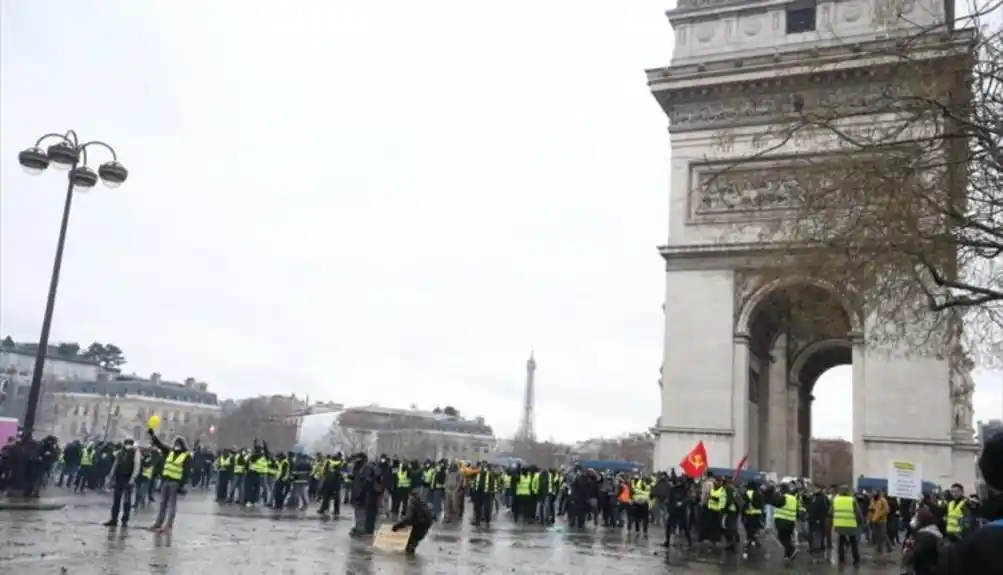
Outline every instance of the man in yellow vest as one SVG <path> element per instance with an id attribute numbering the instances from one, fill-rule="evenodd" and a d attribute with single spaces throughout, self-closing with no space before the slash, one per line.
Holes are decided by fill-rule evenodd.
<path id="1" fill-rule="evenodd" d="M 832 527 L 838 537 L 837 557 L 840 564 L 845 563 L 845 555 L 846 547 L 850 548 L 854 566 L 858 566 L 860 561 L 859 548 L 859 538 L 860 528 L 864 523 L 865 518 L 855 497 L 851 496 L 849 486 L 841 486 L 838 493 L 832 499 L 830 510 L 830 518 Z"/>
<path id="2" fill-rule="evenodd" d="M 531 466 L 517 468 L 513 477 L 514 491 L 515 491 L 512 509 L 513 517 L 513 521 L 517 523 L 521 517 L 527 522 L 532 522 L 535 515 L 535 510 L 533 509 L 532 482 L 534 474 Z"/>
<path id="3" fill-rule="evenodd" d="M 716 544 L 719 540 L 722 532 L 722 524 L 724 511 L 728 503 L 728 494 L 722 478 L 717 477 L 710 488 L 706 503 L 706 507 L 702 509 L 700 523 L 701 541 L 710 541 Z"/>
<path id="4" fill-rule="evenodd" d="M 216 491 L 216 501 L 221 503 L 225 502 L 227 498 L 229 485 L 232 479 L 234 463 L 232 451 L 226 448 L 219 455 L 214 463 L 217 476 Z"/>
<path id="5" fill-rule="evenodd" d="M 762 493 L 758 485 L 755 482 L 751 481 L 746 484 L 746 495 L 744 499 L 744 507 L 742 511 L 742 520 L 746 534 L 745 553 L 746 558 L 751 549 L 760 547 L 757 537 L 763 526 L 763 498 Z"/>
<path id="6" fill-rule="evenodd" d="M 420 483 L 422 474 L 416 459 L 409 464 L 406 460 L 403 460 L 398 468 L 393 471 L 392 480 L 391 515 L 396 518 L 400 518 L 407 514 L 410 499 L 410 495 L 416 483 Z"/>
<path id="7" fill-rule="evenodd" d="M 645 479 L 638 474 L 635 475 L 630 485 L 631 501 L 631 506 L 629 510 L 627 530 L 628 534 L 632 525 L 636 534 L 643 530 L 643 535 L 646 537 L 648 533 L 649 523 L 649 513 L 651 497 L 651 484 Z"/>
<path id="8" fill-rule="evenodd" d="M 172 530 L 176 514 L 178 496 L 185 493 L 184 488 L 191 474 L 192 464 L 190 453 L 183 438 L 177 437 L 170 447 L 161 442 L 153 430 L 149 428 L 148 433 L 154 446 L 160 450 L 164 456 L 163 465 L 160 503 L 158 515 L 150 530 L 159 533 L 168 533 Z"/>
<path id="9" fill-rule="evenodd" d="M 965 531 L 965 527 L 968 523 L 968 508 L 963 486 L 956 483 L 950 487 L 950 498 L 945 507 L 945 534 L 947 538 L 953 542 L 957 542 L 963 535 Z"/>
<path id="10" fill-rule="evenodd" d="M 780 485 L 779 490 L 767 495 L 766 500 L 775 508 L 774 521 L 778 539 L 784 550 L 784 558 L 788 561 L 792 561 L 799 551 L 793 544 L 793 538 L 801 505 L 798 497 L 792 493 L 789 485 L 785 483 Z"/>

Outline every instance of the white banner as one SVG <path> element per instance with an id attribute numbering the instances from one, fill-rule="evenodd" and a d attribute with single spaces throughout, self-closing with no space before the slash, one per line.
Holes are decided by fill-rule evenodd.
<path id="1" fill-rule="evenodd" d="M 922 496 L 922 468 L 920 464 L 901 460 L 893 460 L 889 462 L 887 496 L 915 500 L 920 500 Z"/>

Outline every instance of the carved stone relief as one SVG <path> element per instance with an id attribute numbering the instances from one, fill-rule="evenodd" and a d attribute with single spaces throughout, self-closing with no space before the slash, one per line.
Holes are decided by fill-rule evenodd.
<path id="1" fill-rule="evenodd" d="M 791 169 L 775 168 L 776 169 L 732 170 L 717 173 L 711 172 L 698 173 L 696 178 L 695 199 L 694 205 L 696 214 L 720 212 L 749 211 L 789 207 L 796 194 L 797 181 L 795 173 Z"/>
<path id="2" fill-rule="evenodd" d="M 709 43 L 715 36 L 718 23 L 717 21 L 703 21 L 694 25 L 694 35 L 697 41 L 701 43 Z"/>
<path id="3" fill-rule="evenodd" d="M 734 271 L 734 308 L 734 322 L 737 328 L 739 317 L 752 295 L 759 286 L 759 282 L 757 278 L 753 273 L 740 269 Z"/>
<path id="4" fill-rule="evenodd" d="M 971 370 L 966 366 L 956 366 L 951 369 L 951 388 L 953 419 L 952 428 L 956 433 L 967 434 L 970 438 L 973 431 L 973 421 L 974 411 L 973 402 L 974 382 L 971 375 Z"/>
<path id="5" fill-rule="evenodd" d="M 739 15 L 739 26 L 744 36 L 750 38 L 757 36 L 761 31 L 763 27 L 763 22 L 765 18 L 765 14 L 761 13 L 751 13 L 747 14 Z"/>
<path id="6" fill-rule="evenodd" d="M 679 103 L 671 106 L 669 115 L 671 130 L 676 131 L 706 129 L 753 122 L 772 122 L 787 114 L 794 112 L 790 90 L 780 93 L 769 93 L 738 98 L 729 98 L 716 101 L 698 101 Z M 873 110 L 892 103 L 906 93 L 903 87 L 896 88 L 885 83 L 828 87 L 800 93 L 805 110 L 829 110 L 838 109 L 841 115 L 849 114 L 856 110 Z"/>

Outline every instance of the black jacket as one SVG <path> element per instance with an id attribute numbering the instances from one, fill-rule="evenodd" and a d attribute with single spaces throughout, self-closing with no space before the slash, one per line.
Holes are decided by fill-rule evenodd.
<path id="1" fill-rule="evenodd" d="M 989 525 L 967 535 L 958 542 L 941 550 L 939 575 L 1003 575 L 1003 526 Z M 1003 495 L 997 495 L 984 501 L 982 508 L 984 518 L 990 522 L 1003 519 Z"/>
<path id="2" fill-rule="evenodd" d="M 939 561 L 939 555 L 943 540 L 943 536 L 935 524 L 931 524 L 914 532 L 905 542 L 903 557 L 903 564 L 906 572 L 916 575 L 934 575 Z"/>
<path id="3" fill-rule="evenodd" d="M 396 531 L 403 527 L 409 526 L 426 527 L 426 528 L 432 524 L 432 514 L 427 504 L 419 498 L 413 497 L 409 500 L 408 510 L 403 519 L 399 522 L 393 525 L 393 530 Z"/>

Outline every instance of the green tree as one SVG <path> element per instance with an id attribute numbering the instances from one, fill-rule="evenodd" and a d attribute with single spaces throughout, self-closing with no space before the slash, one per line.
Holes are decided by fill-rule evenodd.
<path id="1" fill-rule="evenodd" d="M 441 412 L 447 415 L 453 417 L 458 417 L 460 413 L 457 409 L 452 406 L 447 405 Z"/>
<path id="2" fill-rule="evenodd" d="M 0 342 L 0 348 L 7 349 L 13 349 L 16 345 L 13 339 L 9 335 L 5 337 Z"/>
<path id="3" fill-rule="evenodd" d="M 95 362 L 107 369 L 118 369 L 127 362 L 123 352 L 119 347 L 113 344 L 102 344 L 98 342 L 93 342 L 81 356 L 87 359 Z"/>
<path id="4" fill-rule="evenodd" d="M 62 357 L 76 357 L 79 353 L 81 348 L 79 344 L 74 342 L 64 342 L 56 345 L 56 354 Z"/>

